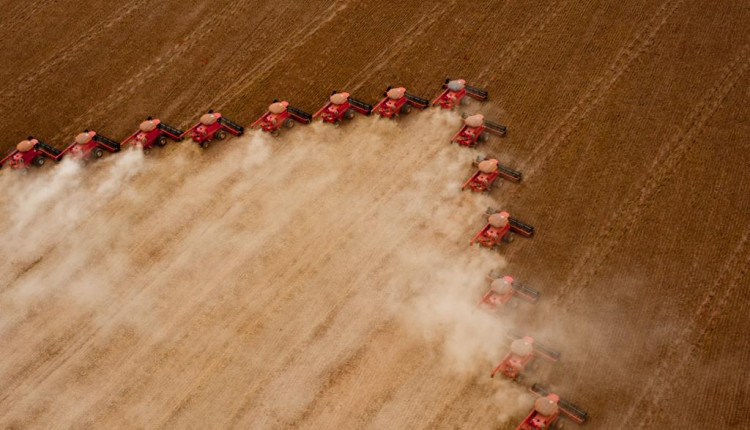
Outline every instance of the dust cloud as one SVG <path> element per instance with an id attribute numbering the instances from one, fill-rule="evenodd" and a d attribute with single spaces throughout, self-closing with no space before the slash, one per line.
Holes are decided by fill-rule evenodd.
<path id="1" fill-rule="evenodd" d="M 493 393 L 488 400 L 501 422 L 526 409 L 524 389 L 507 381 L 489 380 L 489 371 L 503 354 L 509 322 L 497 315 L 478 310 L 476 303 L 488 286 L 487 272 L 506 266 L 499 253 L 467 247 L 472 234 L 482 225 L 484 208 L 503 205 L 489 197 L 459 191 L 477 152 L 447 144 L 461 120 L 455 113 L 432 110 L 395 121 L 359 117 L 337 129 L 319 122 L 284 131 L 278 139 L 253 130 L 240 138 L 215 143 L 205 152 L 189 141 L 171 145 L 145 158 L 140 151 L 125 151 L 83 167 L 69 161 L 23 175 L 7 170 L 0 171 L 0 186 L 14 191 L 0 196 L 0 270 L 0 341 L 16 352 L 0 357 L 0 381 L 19 402 L 1 405 L 0 423 L 22 422 L 29 408 L 39 408 L 38 399 L 76 391 L 75 404 L 47 404 L 35 423 L 43 425 L 54 417 L 70 425 L 107 420 L 102 401 L 145 412 L 147 395 L 157 407 L 169 398 L 169 388 L 182 389 L 176 382 L 202 374 L 202 364 L 191 358 L 200 350 L 232 355 L 221 345 L 236 345 L 243 326 L 257 327 L 247 342 L 272 334 L 263 332 L 279 325 L 273 337 L 296 347 L 277 350 L 269 346 L 251 350 L 262 359 L 267 382 L 246 396 L 264 402 L 261 411 L 288 423 L 305 410 L 320 386 L 323 373 L 374 333 L 374 327 L 394 321 L 409 334 L 405 344 L 438 349 L 439 372 L 472 382 Z M 129 397 L 124 376 L 146 366 L 153 375 L 134 389 L 141 397 Z M 319 353 L 315 369 L 292 359 L 291 352 Z M 50 367 L 50 377 L 38 382 L 35 367 L 21 366 L 28 361 Z M 93 360 L 86 377 L 80 376 L 77 365 Z M 273 387 L 298 396 L 268 394 Z M 94 376 L 112 383 L 94 386 Z M 161 363 L 155 356 L 175 357 Z"/>

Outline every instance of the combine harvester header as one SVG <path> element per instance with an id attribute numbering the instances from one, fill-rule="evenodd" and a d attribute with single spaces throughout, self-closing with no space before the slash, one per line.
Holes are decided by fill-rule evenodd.
<path id="1" fill-rule="evenodd" d="M 251 129 L 259 125 L 263 131 L 271 133 L 274 137 L 278 136 L 282 127 L 293 128 L 295 121 L 304 124 L 308 124 L 314 119 L 312 115 L 289 105 L 288 101 L 280 101 L 276 98 L 269 106 L 267 111 L 257 120 L 251 124 Z"/>
<path id="2" fill-rule="evenodd" d="M 240 136 L 244 134 L 244 127 L 239 125 L 225 117 L 220 113 L 209 110 L 206 114 L 202 115 L 197 123 L 184 132 L 180 137 L 189 134 L 192 140 L 200 145 L 204 149 L 208 148 L 212 140 L 224 140 L 227 132 L 235 136 Z"/>
<path id="3" fill-rule="evenodd" d="M 467 85 L 465 80 L 461 79 L 453 80 L 447 77 L 441 88 L 443 90 L 441 94 L 431 102 L 433 106 L 439 104 L 442 109 L 453 109 L 459 105 L 467 105 L 469 100 L 464 97 L 468 96 L 480 101 L 487 101 L 489 95 L 487 91 Z"/>
<path id="4" fill-rule="evenodd" d="M 430 101 L 406 92 L 406 88 L 400 87 L 395 88 L 388 86 L 383 94 L 384 98 L 373 107 L 372 111 L 383 117 L 390 118 L 394 118 L 400 115 L 405 115 L 411 112 L 412 107 L 422 110 L 428 107 Z"/>
<path id="5" fill-rule="evenodd" d="M 62 153 L 68 152 L 72 159 L 83 162 L 87 162 L 93 158 L 97 159 L 102 157 L 105 150 L 111 153 L 115 153 L 121 151 L 121 144 L 102 135 L 97 134 L 95 131 L 85 130 L 76 136 L 74 140 Z"/>
<path id="6" fill-rule="evenodd" d="M 520 298 L 528 302 L 536 304 L 540 296 L 540 292 L 528 286 L 515 281 L 511 276 L 499 276 L 493 269 L 488 276 L 490 283 L 490 288 L 483 296 L 478 304 L 479 307 L 491 310 L 498 310 L 509 302 L 515 297 Z"/>
<path id="7" fill-rule="evenodd" d="M 579 424 L 586 422 L 588 418 L 587 412 L 575 405 L 562 399 L 556 394 L 550 393 L 538 384 L 534 384 L 530 389 L 531 392 L 539 396 L 534 403 L 533 409 L 515 430 L 538 430 L 559 429 L 563 427 L 563 423 L 558 420 L 563 416 Z"/>
<path id="8" fill-rule="evenodd" d="M 333 91 L 329 99 L 328 103 L 314 114 L 312 118 L 320 117 L 324 122 L 332 124 L 337 127 L 343 119 L 353 119 L 355 112 L 365 116 L 369 116 L 373 108 L 371 105 L 351 97 L 349 93 Z"/>
<path id="9" fill-rule="evenodd" d="M 497 158 L 492 156 L 478 156 L 472 164 L 477 168 L 473 175 L 466 180 L 462 186 L 462 190 L 469 188 L 474 192 L 484 192 L 489 193 L 493 187 L 496 180 L 500 177 L 511 182 L 520 183 L 522 179 L 522 173 L 511 168 L 500 164 Z"/>
<path id="10" fill-rule="evenodd" d="M 485 120 L 483 115 L 479 114 L 471 115 L 462 114 L 464 121 L 462 128 L 452 137 L 450 143 L 457 143 L 462 146 L 469 147 L 473 147 L 479 142 L 484 142 L 488 140 L 490 133 L 500 136 L 505 136 L 507 132 L 507 127 L 503 125 L 491 121 Z"/>
<path id="11" fill-rule="evenodd" d="M 45 162 L 47 158 L 57 162 L 63 157 L 64 152 L 42 142 L 32 136 L 28 136 L 27 139 L 23 140 L 17 144 L 15 150 L 13 151 L 0 161 L 0 168 L 8 161 L 12 169 L 16 170 L 21 169 L 25 169 L 31 166 L 41 167 Z"/>
<path id="12" fill-rule="evenodd" d="M 503 243 L 511 243 L 514 239 L 514 233 L 528 238 L 532 237 L 535 233 L 534 227 L 524 223 L 517 219 L 510 216 L 508 212 L 500 212 L 490 207 L 486 212 L 488 220 L 486 224 L 474 237 L 471 242 L 472 246 L 476 242 L 483 246 L 492 248 Z"/>
<path id="13" fill-rule="evenodd" d="M 179 129 L 152 117 L 148 117 L 147 119 L 140 123 L 138 130 L 125 139 L 122 143 L 123 146 L 127 144 L 141 148 L 147 155 L 155 145 L 162 147 L 166 145 L 169 139 L 177 142 L 182 140 L 185 132 Z"/>
<path id="14" fill-rule="evenodd" d="M 508 378 L 517 382 L 521 382 L 523 377 L 524 371 L 529 370 L 536 364 L 534 362 L 536 358 L 542 358 L 552 362 L 557 362 L 560 357 L 560 353 L 542 345 L 530 336 L 521 336 L 514 332 L 510 331 L 507 336 L 513 340 L 510 346 L 510 350 L 500 362 L 493 370 L 490 376 L 494 378 L 495 374 L 499 372 Z"/>

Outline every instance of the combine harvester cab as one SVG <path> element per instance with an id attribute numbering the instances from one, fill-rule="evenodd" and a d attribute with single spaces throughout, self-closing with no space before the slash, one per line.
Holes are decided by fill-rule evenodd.
<path id="1" fill-rule="evenodd" d="M 257 120 L 251 124 L 251 129 L 259 125 L 263 131 L 271 133 L 274 137 L 278 136 L 282 127 L 293 128 L 295 121 L 304 124 L 308 124 L 314 119 L 312 115 L 299 109 L 293 107 L 286 101 L 278 101 L 276 98 L 269 106 L 267 111 Z"/>
<path id="2" fill-rule="evenodd" d="M 333 91 L 327 104 L 313 115 L 313 118 L 320 117 L 324 122 L 333 124 L 338 127 L 343 119 L 353 119 L 355 112 L 365 116 L 369 116 L 373 108 L 371 105 L 351 97 L 349 93 Z"/>
<path id="3" fill-rule="evenodd" d="M 209 147 L 212 140 L 224 140 L 227 132 L 235 136 L 240 136 L 244 134 L 244 128 L 223 116 L 220 113 L 209 110 L 206 114 L 202 115 L 197 123 L 184 132 L 181 137 L 186 134 L 190 134 L 191 139 L 205 149 Z"/>
<path id="4" fill-rule="evenodd" d="M 122 142 L 123 146 L 127 144 L 142 148 L 145 154 L 148 154 L 154 146 L 158 146 L 162 147 L 166 145 L 169 139 L 177 142 L 182 140 L 185 132 L 173 126 L 162 122 L 149 116 L 145 121 L 141 122 L 137 131 L 132 134 Z"/>
<path id="5" fill-rule="evenodd" d="M 536 358 L 542 358 L 552 362 L 557 362 L 560 356 L 559 352 L 548 348 L 535 341 L 531 336 L 520 336 L 516 333 L 509 331 L 508 336 L 513 340 L 510 346 L 510 350 L 500 362 L 493 370 L 490 376 L 494 378 L 495 374 L 499 372 L 506 377 L 520 383 L 523 377 L 524 371 L 533 367 Z"/>
<path id="6" fill-rule="evenodd" d="M 562 399 L 557 395 L 549 392 L 537 384 L 535 384 L 529 389 L 535 394 L 539 396 L 534 403 L 534 408 L 524 420 L 515 430 L 538 430 L 559 429 L 563 428 L 563 423 L 560 421 L 563 416 L 579 424 L 586 422 L 588 418 L 587 412 L 575 405 Z"/>
<path id="7" fill-rule="evenodd" d="M 500 136 L 505 136 L 507 132 L 507 127 L 503 125 L 491 121 L 485 120 L 483 115 L 479 114 L 471 115 L 461 114 L 464 119 L 464 124 L 460 130 L 452 137 L 450 143 L 457 143 L 462 146 L 471 147 L 475 146 L 479 142 L 484 142 L 488 140 L 490 133 Z"/>
<path id="8" fill-rule="evenodd" d="M 519 234 L 528 238 L 532 237 L 535 233 L 534 227 L 524 223 L 516 218 L 510 217 L 509 212 L 499 212 L 492 208 L 488 208 L 486 212 L 488 219 L 486 224 L 474 237 L 471 242 L 472 246 L 476 242 L 483 246 L 491 248 L 498 246 L 503 242 L 508 243 L 514 241 L 514 234 Z"/>
<path id="9" fill-rule="evenodd" d="M 491 271 L 487 278 L 490 280 L 490 287 L 478 303 L 478 307 L 494 311 L 504 307 L 509 301 L 515 306 L 517 302 L 511 300 L 515 297 L 517 297 L 531 303 L 536 303 L 540 296 L 540 292 L 528 286 L 515 281 L 511 276 L 498 276 L 495 271 Z"/>
<path id="10" fill-rule="evenodd" d="M 453 80 L 447 77 L 442 87 L 442 93 L 431 102 L 433 106 L 438 105 L 444 109 L 453 109 L 459 105 L 467 105 L 469 100 L 464 97 L 468 96 L 480 101 L 487 101 L 489 92 L 466 84 L 465 80 L 461 79 Z"/>
<path id="11" fill-rule="evenodd" d="M 469 188 L 474 192 L 485 192 L 489 193 L 497 179 L 501 177 L 506 180 L 516 183 L 520 183 L 522 179 L 522 173 L 503 165 L 499 164 L 497 158 L 490 156 L 478 156 L 476 160 L 472 163 L 477 169 L 472 176 L 468 178 L 462 186 L 462 190 Z"/>
<path id="12" fill-rule="evenodd" d="M 0 161 L 0 168 L 6 163 L 10 164 L 11 169 L 17 170 L 21 169 L 25 169 L 31 166 L 41 167 L 48 158 L 57 162 L 64 156 L 65 151 L 61 151 L 36 139 L 30 135 L 27 139 L 22 141 L 17 144 L 15 150 Z"/>
<path id="13" fill-rule="evenodd" d="M 384 98 L 373 107 L 372 111 L 383 117 L 390 118 L 394 118 L 400 115 L 405 115 L 409 113 L 413 107 L 421 110 L 428 107 L 429 101 L 420 97 L 408 93 L 405 88 L 401 87 L 394 88 L 389 86 L 384 93 Z"/>
<path id="14" fill-rule="evenodd" d="M 114 154 L 120 151 L 121 147 L 120 143 L 106 137 L 98 134 L 94 131 L 84 130 L 84 132 L 78 134 L 70 145 L 66 148 L 64 152 L 68 152 L 70 157 L 77 161 L 85 162 L 94 159 L 102 158 L 104 150 Z"/>

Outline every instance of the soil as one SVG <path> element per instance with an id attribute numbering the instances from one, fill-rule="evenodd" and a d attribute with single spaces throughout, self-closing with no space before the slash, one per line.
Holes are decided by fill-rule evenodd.
<path id="1" fill-rule="evenodd" d="M 462 108 L 508 126 L 509 133 L 469 149 L 447 143 L 463 121 L 458 112 L 416 111 L 395 121 L 357 116 L 337 129 L 318 122 L 283 130 L 277 139 L 256 131 L 202 148 L 188 140 L 156 149 L 147 156 L 127 150 L 82 167 L 67 160 L 21 173 L 0 169 L 0 392 L 0 428 L 516 428 L 536 399 L 526 388 L 535 381 L 589 412 L 590 429 L 744 428 L 750 411 L 750 318 L 750 10 L 743 2 L 670 0 L 654 2 L 400 2 L 397 7 L 364 1 L 320 2 L 188 1 L 54 2 L 0 2 L 0 112 L 3 155 L 29 134 L 61 149 L 85 128 L 121 141 L 149 115 L 186 129 L 211 107 L 239 124 L 250 125 L 276 97 L 310 113 L 323 106 L 334 89 L 375 104 L 388 84 L 425 98 L 435 97 L 446 75 L 490 91 L 490 100 Z M 488 375 L 510 346 L 509 328 L 561 353 L 558 363 L 541 361 L 518 383 Z M 483 224 L 488 205 L 536 227 L 535 237 L 501 245 L 499 252 L 467 245 Z M 476 309 L 493 268 L 541 291 L 541 299 L 491 313 Z M 459 190 L 478 155 L 492 155 L 525 175 L 522 184 L 504 183 L 485 196 Z"/>

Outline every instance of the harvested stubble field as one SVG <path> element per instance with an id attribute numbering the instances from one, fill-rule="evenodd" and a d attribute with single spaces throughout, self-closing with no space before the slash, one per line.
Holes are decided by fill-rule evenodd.
<path id="1" fill-rule="evenodd" d="M 489 90 L 491 102 L 469 106 L 509 126 L 509 134 L 470 151 L 446 143 L 461 121 L 457 113 L 429 110 L 395 122 L 358 117 L 336 130 L 319 123 L 290 130 L 276 140 L 256 132 L 202 150 L 190 142 L 171 144 L 147 157 L 128 150 L 83 168 L 68 161 L 20 175 L 3 168 L 0 178 L 0 428 L 515 428 L 534 400 L 523 386 L 488 376 L 507 346 L 504 330 L 515 325 L 562 352 L 560 362 L 542 366 L 531 376 L 590 412 L 589 428 L 745 428 L 750 411 L 749 332 L 750 256 L 750 7 L 737 1 L 535 2 L 295 2 L 128 0 L 120 2 L 1 2 L 0 136 L 5 150 L 30 133 L 60 147 L 85 127 L 121 140 L 148 114 L 183 127 L 213 107 L 243 125 L 251 123 L 274 97 L 314 112 L 334 88 L 373 102 L 386 85 L 403 85 L 415 94 L 431 98 L 446 75 Z M 538 228 L 536 237 L 506 245 L 499 253 L 467 246 L 487 205 L 505 209 Z M 498 268 L 541 290 L 541 302 L 492 316 L 473 307 L 487 286 L 486 271 Z M 521 186 L 505 184 L 486 197 L 458 191 L 475 155 L 490 153 L 526 174 Z"/>

